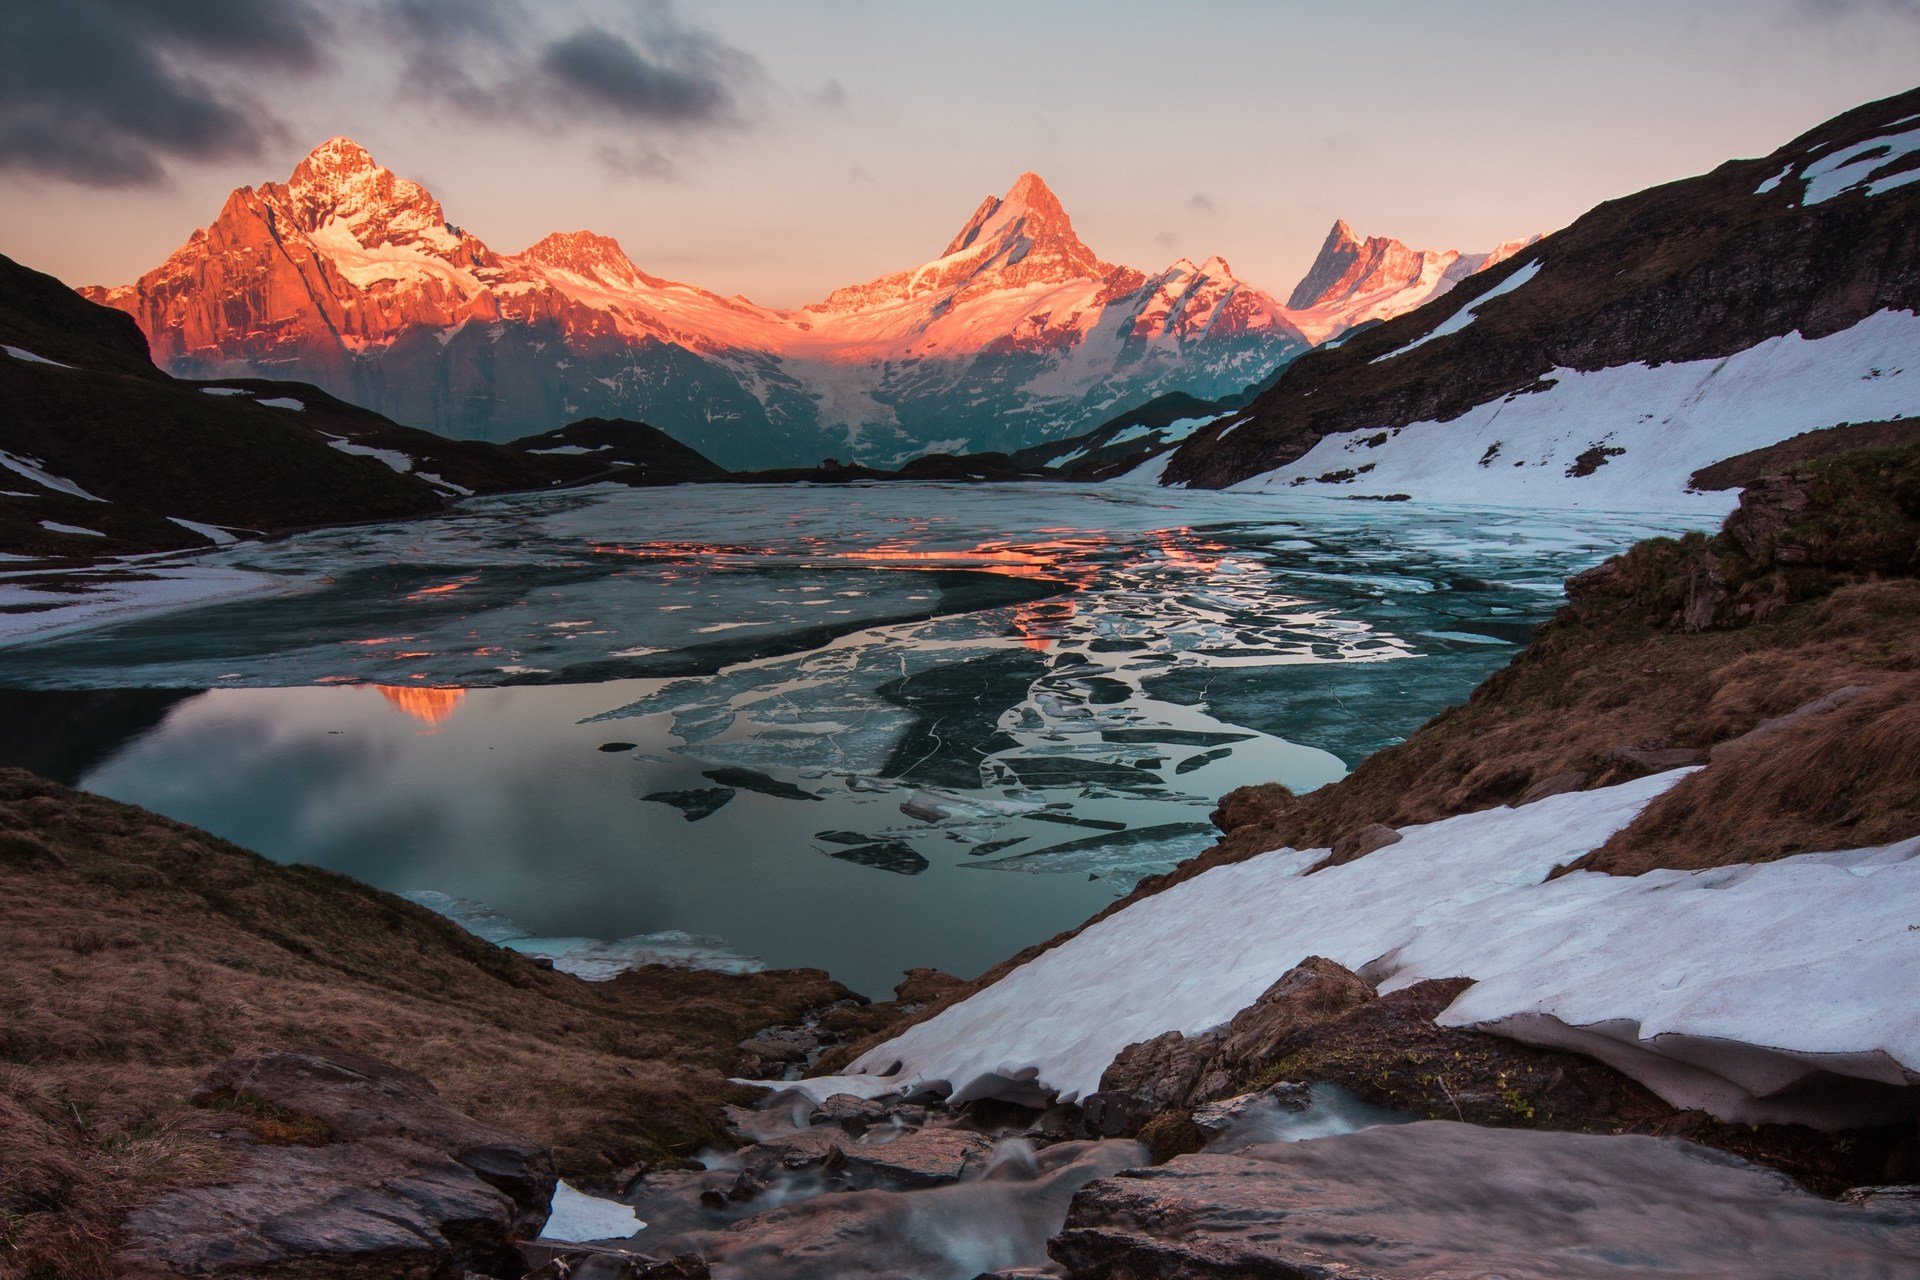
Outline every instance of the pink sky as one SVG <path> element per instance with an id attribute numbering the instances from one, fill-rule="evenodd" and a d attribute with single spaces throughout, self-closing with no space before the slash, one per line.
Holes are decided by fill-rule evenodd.
<path id="1" fill-rule="evenodd" d="M 484 56 L 495 77 L 466 97 L 432 88 L 371 21 L 329 27 L 320 63 L 293 74 L 219 67 L 205 79 L 268 122 L 252 152 L 215 159 L 164 157 L 158 183 L 92 186 L 25 169 L 0 170 L 0 251 L 75 283 L 120 283 L 159 263 L 239 185 L 282 178 L 314 142 L 344 132 L 442 198 L 450 217 L 502 251 L 516 251 L 550 230 L 588 228 L 615 235 L 643 269 L 784 307 L 934 256 L 978 203 L 1030 167 L 1048 178 L 1088 242 L 1105 258 L 1153 270 L 1180 256 L 1225 255 L 1240 276 L 1284 298 L 1336 217 L 1424 248 L 1472 249 L 1562 225 L 1600 200 L 1769 150 L 1845 107 L 1912 87 L 1920 64 L 1920 7 L 1906 0 L 1617 0 L 1586 4 L 1353 0 L 1347 4 L 915 3 L 720 0 L 679 8 L 585 0 L 517 9 L 517 21 Z M 676 54 L 691 33 L 729 99 L 725 109 L 687 120 L 542 98 L 514 57 L 585 25 Z M 374 14 L 383 0 L 350 0 Z"/>

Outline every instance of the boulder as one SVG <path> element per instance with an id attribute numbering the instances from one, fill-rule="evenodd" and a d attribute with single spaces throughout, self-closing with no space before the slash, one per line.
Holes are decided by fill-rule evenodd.
<path id="1" fill-rule="evenodd" d="M 1332 843 L 1331 852 L 1336 863 L 1344 863 L 1399 842 L 1402 838 L 1399 832 L 1392 828 L 1376 822 L 1349 832 Z"/>
<path id="2" fill-rule="evenodd" d="M 894 991 L 897 1003 L 910 1005 L 924 1005 L 965 984 L 961 979 L 934 968 L 918 967 L 906 970 L 902 981 L 895 986 Z"/>
<path id="3" fill-rule="evenodd" d="M 1323 957 L 1310 956 L 1283 975 L 1228 1024 L 1219 1046 L 1219 1055 L 1228 1067 L 1245 1072 L 1278 1060 L 1290 1052 L 1306 1030 L 1377 998 L 1374 987 L 1349 969 Z"/>
<path id="4" fill-rule="evenodd" d="M 472 1119 L 443 1100 L 424 1078 L 373 1058 L 339 1051 L 308 1050 L 232 1058 L 215 1069 L 192 1095 L 208 1111 L 201 1125 L 230 1146 L 235 1166 L 225 1182 L 171 1193 L 138 1207 L 125 1219 L 119 1271 L 128 1276 L 272 1274 L 450 1280 L 469 1272 L 499 1277 L 522 1274 L 512 1241 L 537 1235 L 546 1220 L 556 1178 L 548 1149 Z"/>
<path id="5" fill-rule="evenodd" d="M 885 1103 L 851 1094 L 834 1094 L 827 1098 L 809 1114 L 808 1121 L 810 1125 L 836 1124 L 850 1134 L 859 1135 L 874 1127 L 889 1125 L 893 1120 L 894 1108 Z"/>
<path id="6" fill-rule="evenodd" d="M 1915 1273 L 1920 1241 L 1907 1215 L 1818 1199 L 1780 1175 L 1706 1148 L 1670 1139 L 1497 1129 L 1447 1122 L 1425 1122 L 1255 1148 L 1233 1155 L 1197 1154 L 1095 1181 L 1080 1189 L 1048 1251 L 1073 1280 L 1235 1280 L 1394 1276 L 1397 1280 L 1474 1275 L 1583 1280 L 1626 1274 L 1771 1276 L 1853 1280 Z"/>
<path id="7" fill-rule="evenodd" d="M 1553 774 L 1532 783 L 1513 803 L 1513 807 L 1518 807 L 1557 795 L 1579 790 L 1587 785 L 1589 774 L 1576 770 L 1565 770 Z"/>

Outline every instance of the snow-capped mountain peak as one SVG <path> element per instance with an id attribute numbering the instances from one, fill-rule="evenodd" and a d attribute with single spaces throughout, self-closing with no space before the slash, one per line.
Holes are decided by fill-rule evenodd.
<path id="1" fill-rule="evenodd" d="M 536 264 L 611 288 L 660 287 L 668 283 L 638 268 L 614 238 L 589 231 L 552 232 L 514 257 L 516 261 Z"/>
<path id="2" fill-rule="evenodd" d="M 1538 239 L 1510 241 L 1491 254 L 1463 254 L 1456 250 L 1418 251 L 1391 237 L 1360 237 L 1345 219 L 1336 219 L 1315 260 L 1287 300 L 1288 314 L 1309 338 L 1317 342 L 1331 338 L 1358 324 L 1395 317 L 1439 296 L 1455 284 Z"/>

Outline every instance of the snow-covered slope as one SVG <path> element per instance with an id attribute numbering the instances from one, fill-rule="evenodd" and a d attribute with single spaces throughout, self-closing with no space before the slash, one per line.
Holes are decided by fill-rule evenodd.
<path id="1" fill-rule="evenodd" d="M 1175 1029 L 1191 1036 L 1227 1022 L 1295 964 L 1315 954 L 1357 970 L 1388 992 L 1428 978 L 1472 977 L 1476 982 L 1441 1015 L 1442 1022 L 1585 1051 L 1640 1079 L 1669 1101 L 1736 1121 L 1786 1120 L 1833 1126 L 1882 1118 L 1870 1091 L 1793 1091 L 1793 1084 L 1821 1072 L 1894 1086 L 1920 1082 L 1920 940 L 1920 841 L 1695 872 L 1658 870 L 1630 878 L 1583 872 L 1547 879 L 1622 828 L 1687 771 L 1676 772 L 1403 829 L 1399 844 L 1307 875 L 1330 851 L 1284 849 L 1211 870 L 1126 907 L 856 1061 L 849 1078 L 807 1082 L 811 1092 L 935 1089 L 955 1098 L 1086 1097 L 1123 1047 Z"/>
<path id="2" fill-rule="evenodd" d="M 1438 502 L 1630 509 L 1685 508 L 1718 515 L 1733 508 L 1737 491 L 1699 492 L 1687 488 L 1688 476 L 1716 461 L 1836 424 L 1920 415 L 1920 315 L 1883 310 L 1838 333 L 1812 340 L 1792 332 L 1723 358 L 1653 365 L 1637 363 L 1585 372 L 1559 367 L 1542 376 L 1542 387 L 1481 404 L 1449 422 L 1423 421 L 1381 432 L 1351 431 L 1321 438 L 1304 457 L 1231 487 L 1263 493 L 1301 486 L 1368 495 L 1403 493 Z"/>
<path id="3" fill-rule="evenodd" d="M 1807 432 L 1920 414 L 1920 142 L 1914 142 L 1920 90 L 1849 111 L 1761 159 L 1729 162 L 1710 173 L 1602 204 L 1570 225 L 1461 282 L 1455 292 L 1294 362 L 1231 423 L 1195 435 L 1168 461 L 1165 480 L 1207 487 L 1290 487 L 1419 500 L 1674 508 L 1697 502 L 1705 514 L 1725 510 L 1725 497 L 1690 498 L 1689 477 L 1700 467 Z"/>
<path id="4" fill-rule="evenodd" d="M 939 257 L 787 313 L 647 274 L 611 239 L 585 231 L 550 234 L 520 254 L 501 255 L 452 223 L 428 191 L 378 165 L 358 143 L 339 137 L 317 147 L 285 182 L 234 191 L 217 219 L 138 283 L 87 295 L 136 316 L 162 364 L 176 373 L 223 377 L 248 372 L 300 377 L 400 419 L 449 434 L 506 440 L 586 416 L 645 419 L 730 465 L 812 462 L 829 453 L 883 462 L 934 450 L 1013 448 L 1083 432 L 1123 408 L 1173 390 L 1213 399 L 1261 380 L 1307 344 L 1275 299 L 1237 279 L 1223 259 L 1181 260 L 1154 276 L 1103 261 L 1079 239 L 1057 197 L 1036 174 L 1023 174 L 1003 197 L 986 199 Z"/>

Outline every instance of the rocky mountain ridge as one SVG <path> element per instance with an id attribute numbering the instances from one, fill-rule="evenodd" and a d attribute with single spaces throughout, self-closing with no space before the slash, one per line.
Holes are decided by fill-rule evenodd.
<path id="1" fill-rule="evenodd" d="M 1310 344 L 1293 312 L 1235 275 L 1225 259 L 1179 260 L 1154 275 L 1105 261 L 1080 239 L 1058 198 L 1037 174 L 1023 173 L 1003 196 L 986 198 L 937 259 L 835 292 L 800 310 L 780 311 L 655 276 L 637 266 L 613 239 L 586 231 L 553 233 L 518 254 L 500 254 L 452 222 L 429 191 L 377 164 L 359 143 L 335 137 L 303 159 L 287 180 L 234 191 L 215 220 L 135 284 L 83 292 L 138 319 L 161 365 L 182 376 L 293 375 L 397 419 L 451 436 L 509 440 L 587 416 L 646 419 L 732 468 L 813 462 L 829 454 L 883 465 L 926 452 L 1007 449 L 1070 436 L 1160 393 L 1228 396 L 1262 380 Z M 1445 280 L 1421 265 L 1408 280 L 1386 279 L 1411 253 L 1394 242 L 1394 253 L 1321 292 L 1306 321 L 1321 336 L 1409 305 L 1451 285 L 1477 257 L 1411 255 L 1450 264 Z"/>

